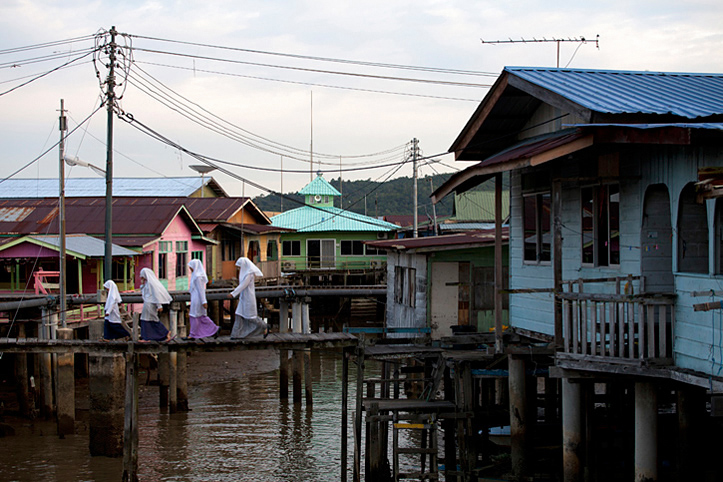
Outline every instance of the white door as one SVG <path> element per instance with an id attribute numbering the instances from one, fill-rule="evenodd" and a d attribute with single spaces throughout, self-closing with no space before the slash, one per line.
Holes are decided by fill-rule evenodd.
<path id="1" fill-rule="evenodd" d="M 444 336 L 452 336 L 451 325 L 458 325 L 458 293 L 459 271 L 458 263 L 454 262 L 439 262 L 437 263 L 432 263 L 431 278 L 431 317 L 432 339 L 439 339 Z"/>

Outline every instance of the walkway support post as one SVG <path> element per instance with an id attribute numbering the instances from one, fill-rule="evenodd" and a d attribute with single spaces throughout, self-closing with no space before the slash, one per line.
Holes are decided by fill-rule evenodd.
<path id="1" fill-rule="evenodd" d="M 288 400 L 289 362 L 289 357 L 288 350 L 279 350 L 280 361 L 279 384 L 280 385 L 279 394 L 280 400 Z M 285 333 L 289 332 L 289 303 L 285 300 L 281 299 L 279 303 L 279 333 Z"/>
<path id="2" fill-rule="evenodd" d="M 28 365 L 28 354 L 24 353 L 17 353 L 15 356 L 15 375 L 17 382 L 17 394 L 20 414 L 24 417 L 29 417 L 33 408 L 32 399 L 30 395 L 30 391 Z M 17 324 L 18 328 L 18 339 L 26 338 L 26 330 L 24 321 Z"/>
<path id="3" fill-rule="evenodd" d="M 582 411 L 581 388 L 579 383 L 575 383 L 566 378 L 562 379 L 562 404 L 563 458 L 563 482 L 582 482 L 582 465 L 581 461 L 582 439 Z"/>
<path id="4" fill-rule="evenodd" d="M 110 356 L 89 356 L 89 382 L 90 402 L 89 425 L 89 444 L 91 456 L 120 457 L 123 453 L 124 414 L 125 400 L 125 357 L 121 355 L 114 355 Z"/>
<path id="5" fill-rule="evenodd" d="M 177 368 L 178 354 L 175 350 L 169 354 L 169 409 L 169 413 L 176 413 L 178 410 L 178 372 Z M 176 302 L 172 302 L 169 314 L 169 330 L 172 337 L 178 336 L 178 316 L 180 307 L 180 303 Z"/>
<path id="6" fill-rule="evenodd" d="M 62 438 L 66 435 L 70 435 L 74 434 L 75 422 L 75 387 L 74 364 L 74 354 L 71 352 L 57 355 L 57 366 L 56 395 L 58 435 Z M 59 328 L 57 331 L 58 339 L 63 340 L 72 340 L 74 336 L 74 331 L 70 328 Z"/>
<path id="7" fill-rule="evenodd" d="M 509 387 L 510 429 L 512 469 L 515 480 L 521 480 L 528 474 L 528 427 L 529 423 L 528 416 L 528 402 L 526 372 L 526 362 L 524 358 L 511 355 L 508 360 L 509 368 L 509 375 L 508 379 Z"/>
<path id="8" fill-rule="evenodd" d="M 657 445 L 658 425 L 657 402 L 657 390 L 654 384 L 649 382 L 636 382 L 634 390 L 635 406 L 635 457 L 635 469 L 634 482 L 653 482 L 658 480 L 658 468 Z"/>
<path id="9" fill-rule="evenodd" d="M 41 392 L 41 415 L 46 418 L 50 418 L 54 412 L 53 408 L 54 404 L 53 395 L 53 382 L 52 377 L 53 373 L 52 366 L 52 354 L 38 354 L 39 362 L 39 369 Z M 41 319 L 38 330 L 39 338 L 45 340 L 51 339 L 50 325 L 52 322 L 50 315 L 50 311 L 45 307 L 42 311 Z"/>
<path id="10" fill-rule="evenodd" d="M 138 356 L 134 350 L 134 342 L 128 343 L 128 351 L 126 355 L 125 378 L 125 400 L 123 450 L 123 469 L 122 482 L 134 482 L 138 481 L 138 455 L 139 433 L 138 427 L 139 423 L 138 398 L 139 393 L 138 380 Z"/>

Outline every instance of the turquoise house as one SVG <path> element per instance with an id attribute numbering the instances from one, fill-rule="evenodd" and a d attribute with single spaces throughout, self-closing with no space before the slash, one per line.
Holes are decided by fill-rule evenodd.
<path id="1" fill-rule="evenodd" d="M 364 241 L 387 239 L 398 227 L 392 223 L 341 209 L 334 206 L 334 200 L 342 195 L 319 174 L 316 178 L 298 192 L 306 198 L 304 205 L 277 215 L 271 218 L 272 226 L 294 230 L 294 232 L 282 233 L 280 258 L 282 272 L 383 269 L 386 263 L 386 253 L 370 246 L 365 246 Z"/>

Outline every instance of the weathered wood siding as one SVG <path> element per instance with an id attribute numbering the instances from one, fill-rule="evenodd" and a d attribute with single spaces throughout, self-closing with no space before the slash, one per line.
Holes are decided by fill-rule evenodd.
<path id="1" fill-rule="evenodd" d="M 391 328 L 423 328 L 427 326 L 427 257 L 423 254 L 409 254 L 390 250 L 387 254 L 387 302 L 386 325 Z M 395 266 L 412 268 L 416 269 L 415 294 L 415 307 L 406 306 L 395 302 Z M 389 334 L 388 337 L 403 337 L 409 335 L 401 334 Z"/>
<path id="2" fill-rule="evenodd" d="M 649 186 L 660 184 L 666 186 L 670 197 L 670 222 L 673 233 L 671 252 L 675 291 L 678 295 L 675 312 L 674 343 L 675 364 L 680 367 L 714 375 L 723 374 L 722 312 L 693 312 L 693 304 L 712 299 L 691 297 L 692 291 L 723 290 L 723 275 L 715 273 L 716 240 L 715 227 L 715 201 L 707 200 L 708 258 L 709 272 L 704 274 L 678 272 L 678 247 L 677 230 L 681 191 L 688 183 L 697 181 L 698 167 L 723 166 L 723 149 L 712 147 L 653 146 L 623 147 L 620 153 L 620 265 L 605 267 L 582 266 L 581 258 L 580 181 L 564 181 L 562 199 L 563 279 L 611 277 L 641 274 L 642 250 L 646 248 L 642 235 L 644 195 Z M 553 264 L 534 265 L 523 263 L 522 199 L 521 172 L 515 172 L 511 177 L 511 216 L 510 283 L 512 289 L 531 288 L 553 288 Z M 512 294 L 510 298 L 510 324 L 514 327 L 550 335 L 554 334 L 553 297 L 543 293 Z M 560 163 L 555 166 L 554 175 L 574 180 L 578 175 L 577 165 L 586 161 L 578 156 L 573 163 Z M 600 293 L 613 293 L 614 283 L 585 284 L 585 291 Z M 639 282 L 634 282 L 634 291 L 640 292 Z M 654 270 L 647 273 L 652 276 L 657 276 Z"/>

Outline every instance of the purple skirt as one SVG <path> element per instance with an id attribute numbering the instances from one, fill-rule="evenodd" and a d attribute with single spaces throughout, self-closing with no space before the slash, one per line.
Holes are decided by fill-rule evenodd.
<path id="1" fill-rule="evenodd" d="M 169 330 L 159 321 L 147 321 L 140 319 L 141 335 L 141 339 L 149 341 L 162 341 L 166 340 Z"/>
<path id="2" fill-rule="evenodd" d="M 199 338 L 210 337 L 216 334 L 219 328 L 208 316 L 199 316 L 201 317 L 189 316 L 190 324 L 190 329 L 189 338 Z"/>

